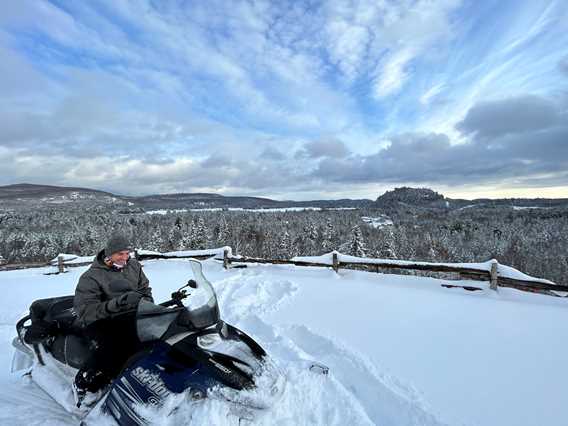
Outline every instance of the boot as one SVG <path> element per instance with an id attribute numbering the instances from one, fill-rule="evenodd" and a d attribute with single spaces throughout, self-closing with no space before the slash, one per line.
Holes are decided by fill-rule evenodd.
<path id="1" fill-rule="evenodd" d="M 76 405 L 79 409 L 83 405 L 89 406 L 94 404 L 104 392 L 104 388 L 110 381 L 108 377 L 103 372 L 94 370 L 79 370 L 76 376 L 72 387 Z"/>

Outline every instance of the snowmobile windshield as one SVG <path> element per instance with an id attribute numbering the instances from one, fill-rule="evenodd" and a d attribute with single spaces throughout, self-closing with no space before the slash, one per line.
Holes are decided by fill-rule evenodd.
<path id="1" fill-rule="evenodd" d="M 216 295 L 212 285 L 204 276 L 202 270 L 202 266 L 199 261 L 191 259 L 190 262 L 196 284 L 196 288 L 190 290 L 190 296 L 185 300 L 186 310 L 182 316 L 177 320 L 184 325 L 189 326 L 195 329 L 202 329 L 217 324 L 220 319 L 219 310 Z"/>
<path id="2" fill-rule="evenodd" d="M 184 301 L 185 307 L 168 308 L 143 300 L 139 303 L 137 314 L 137 331 L 140 341 L 145 342 L 159 339 L 166 333 L 174 321 L 179 326 L 187 328 L 193 331 L 203 329 L 218 323 L 220 318 L 216 295 L 211 283 L 203 275 L 201 262 L 191 259 L 190 264 L 194 275 L 195 287 L 190 288 L 188 297 Z"/>

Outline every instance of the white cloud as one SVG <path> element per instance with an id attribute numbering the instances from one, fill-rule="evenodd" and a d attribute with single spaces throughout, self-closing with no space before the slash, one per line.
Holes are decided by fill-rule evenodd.
<path id="1" fill-rule="evenodd" d="M 341 20 L 329 22 L 327 27 L 330 43 L 328 47 L 333 59 L 348 80 L 353 80 L 361 73 L 361 69 L 364 65 L 363 62 L 365 58 L 370 38 L 369 29 L 363 26 L 353 25 Z"/>
<path id="2" fill-rule="evenodd" d="M 385 61 L 377 68 L 377 75 L 374 86 L 374 95 L 378 98 L 383 98 L 397 92 L 405 82 L 408 77 L 407 65 L 415 57 L 415 51 L 410 48 L 402 48 L 402 49 L 388 55 Z"/>
<path id="3" fill-rule="evenodd" d="M 424 93 L 420 98 L 420 103 L 425 106 L 429 105 L 433 99 L 439 95 L 443 90 L 445 88 L 445 84 L 444 83 L 440 83 L 433 86 Z"/>
<path id="4" fill-rule="evenodd" d="M 368 1 L 348 2 L 333 2 L 327 9 L 328 15 L 326 29 L 328 40 L 327 49 L 331 58 L 348 81 L 370 74 L 373 81 L 373 93 L 376 98 L 380 99 L 396 93 L 402 88 L 411 74 L 408 70 L 408 65 L 415 59 L 428 54 L 428 49 L 437 44 L 450 40 L 454 32 L 450 16 L 451 12 L 460 5 L 460 1 L 454 0 L 432 2 L 428 1 L 404 2 L 396 3 Z"/>

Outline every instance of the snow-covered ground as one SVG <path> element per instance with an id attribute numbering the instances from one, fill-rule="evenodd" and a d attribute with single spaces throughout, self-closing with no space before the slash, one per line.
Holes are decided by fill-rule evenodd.
<path id="1" fill-rule="evenodd" d="M 366 223 L 370 226 L 376 229 L 379 228 L 384 228 L 382 227 L 393 225 L 393 222 L 388 216 L 384 215 L 380 215 L 377 217 L 369 217 L 365 216 L 361 217 L 361 220 Z"/>
<path id="2" fill-rule="evenodd" d="M 250 265 L 244 269 L 224 270 L 218 261 L 204 261 L 204 272 L 217 290 L 223 318 L 253 336 L 273 357 L 286 373 L 288 384 L 281 400 L 259 424 L 274 425 L 441 425 L 566 425 L 568 371 L 563 367 L 567 349 L 568 299 L 525 293 L 510 289 L 489 290 L 485 282 L 465 282 L 485 290 L 476 292 L 443 288 L 444 280 L 342 270 L 337 274 L 329 269 L 267 265 Z M 0 425 L 77 425 L 77 419 L 69 415 L 20 373 L 10 373 L 15 322 L 25 313 L 30 303 L 38 298 L 72 294 L 79 276 L 87 267 L 77 267 L 62 275 L 42 275 L 53 268 L 0 272 L 0 340 Z M 164 300 L 192 275 L 187 260 L 146 260 L 145 271 L 150 279 L 156 300 Z M 191 409 L 194 413 L 190 424 L 228 424 L 227 409 L 218 402 L 210 401 Z M 302 360 L 316 359 L 331 368 L 330 376 L 313 375 L 301 367 Z M 190 418 L 190 406 L 186 406 L 176 414 L 175 420 L 157 420 L 157 424 L 180 424 Z"/>
<path id="3" fill-rule="evenodd" d="M 358 208 L 352 207 L 339 207 L 333 208 L 311 207 L 294 207 L 272 208 L 259 208 L 255 209 L 243 208 L 203 208 L 181 209 L 163 209 L 146 211 L 145 214 L 156 214 L 163 215 L 173 213 L 196 212 L 220 212 L 224 211 L 239 212 L 271 213 L 280 212 L 294 212 L 311 211 L 334 210 L 355 210 Z"/>

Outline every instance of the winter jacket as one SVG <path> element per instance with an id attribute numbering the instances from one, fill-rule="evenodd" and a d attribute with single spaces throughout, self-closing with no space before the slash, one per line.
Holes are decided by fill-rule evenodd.
<path id="1" fill-rule="evenodd" d="M 104 249 L 97 256 L 90 268 L 81 275 L 75 292 L 74 307 L 78 317 L 79 325 L 85 327 L 100 319 L 110 318 L 120 310 L 131 308 L 123 303 L 126 293 L 136 292 L 148 300 L 153 301 L 148 279 L 145 275 L 139 262 L 130 258 L 124 268 L 120 269 L 107 266 L 104 262 Z"/>

